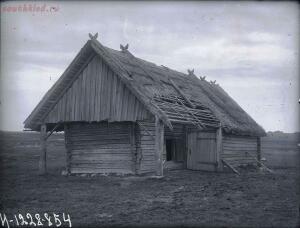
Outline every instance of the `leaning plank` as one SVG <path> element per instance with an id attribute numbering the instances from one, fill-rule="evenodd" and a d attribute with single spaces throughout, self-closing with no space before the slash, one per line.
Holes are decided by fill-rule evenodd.
<path id="1" fill-rule="evenodd" d="M 58 127 L 60 126 L 61 122 L 58 122 L 55 126 L 48 134 L 45 139 L 47 140 Z"/>
<path id="2" fill-rule="evenodd" d="M 235 173 L 239 175 L 241 174 L 232 166 L 226 161 L 223 159 L 221 159 L 222 162 Z"/>

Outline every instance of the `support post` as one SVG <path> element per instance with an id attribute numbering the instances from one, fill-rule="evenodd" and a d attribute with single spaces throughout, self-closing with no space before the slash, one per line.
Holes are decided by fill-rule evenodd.
<path id="1" fill-rule="evenodd" d="M 135 135 L 136 135 L 135 132 L 135 124 L 134 121 L 131 125 L 130 130 L 130 139 L 132 154 L 133 158 L 133 162 L 132 171 L 136 174 L 138 173 L 138 169 L 137 171 L 138 166 L 137 165 L 138 161 L 137 156 L 137 151 Z"/>
<path id="2" fill-rule="evenodd" d="M 216 145 L 217 143 L 216 152 L 216 160 L 217 164 L 216 171 L 222 171 L 223 165 L 222 161 L 221 160 L 221 156 L 223 152 L 223 148 L 222 141 L 223 141 L 222 128 L 221 123 L 218 129 L 217 128 L 216 137 Z"/>
<path id="3" fill-rule="evenodd" d="M 258 167 L 259 167 L 263 166 L 261 164 L 261 138 L 259 137 L 257 137 L 257 160 L 260 162 L 257 163 Z"/>
<path id="4" fill-rule="evenodd" d="M 70 170 L 71 154 L 70 147 L 67 134 L 69 133 L 67 133 L 68 129 L 68 125 L 66 124 L 64 124 L 64 137 L 65 141 L 66 155 L 66 172 L 68 176 L 71 173 Z"/>
<path id="5" fill-rule="evenodd" d="M 39 174 L 42 175 L 46 174 L 47 172 L 46 156 L 47 152 L 47 145 L 46 141 L 47 137 L 47 128 L 45 124 L 42 124 L 40 130 L 40 152 L 39 169 Z"/>
<path id="6" fill-rule="evenodd" d="M 188 145 L 188 136 L 187 127 L 185 124 L 184 129 L 184 165 L 183 163 L 184 169 L 187 169 L 187 161 Z"/>
<path id="7" fill-rule="evenodd" d="M 164 126 L 162 121 L 156 115 L 155 120 L 155 149 L 156 167 L 156 175 L 159 176 L 163 176 L 163 155 L 164 137 Z"/>

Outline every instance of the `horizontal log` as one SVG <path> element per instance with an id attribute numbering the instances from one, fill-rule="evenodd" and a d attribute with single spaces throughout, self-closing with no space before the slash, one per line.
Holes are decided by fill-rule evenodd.
<path id="1" fill-rule="evenodd" d="M 235 139 L 231 138 L 223 138 L 224 143 L 225 142 L 232 143 L 248 143 L 253 144 L 251 143 L 256 144 L 257 142 L 257 141 L 252 139 L 238 138 L 233 138 Z"/>
<path id="2" fill-rule="evenodd" d="M 80 144 L 76 145 L 72 144 L 68 144 L 68 147 L 72 150 L 86 150 L 109 149 L 128 149 L 133 148 L 130 145 L 126 144 L 105 144 L 101 145 L 93 144 Z"/>
<path id="3" fill-rule="evenodd" d="M 72 154 L 71 156 L 71 160 L 80 162 L 81 161 L 90 161 L 94 162 L 101 161 L 133 161 L 133 157 L 132 154 L 100 154 L 80 155 L 76 155 Z"/>
<path id="4" fill-rule="evenodd" d="M 239 146 L 233 147 L 235 146 L 231 146 L 223 145 L 223 150 L 227 150 L 231 151 L 229 150 L 237 151 L 242 150 L 242 151 L 244 150 L 257 151 L 257 148 L 255 147 L 248 147 L 244 146 L 244 147 Z"/>
<path id="5" fill-rule="evenodd" d="M 84 168 L 74 167 L 70 167 L 70 173 L 74 174 L 87 173 L 85 174 L 92 173 L 116 173 L 121 174 L 119 173 L 128 174 L 132 174 L 135 173 L 131 170 L 125 169 L 119 169 L 99 168 L 89 168 L 91 167 Z"/>

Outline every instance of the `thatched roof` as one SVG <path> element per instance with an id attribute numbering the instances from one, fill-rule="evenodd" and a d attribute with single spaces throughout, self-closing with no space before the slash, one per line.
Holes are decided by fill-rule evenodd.
<path id="1" fill-rule="evenodd" d="M 25 127 L 33 129 L 33 126 L 43 122 L 43 117 L 50 111 L 52 102 L 59 98 L 57 94 L 63 93 L 63 85 L 70 81 L 74 76 L 74 71 L 79 69 L 88 55 L 87 53 L 93 52 L 100 56 L 108 65 L 123 81 L 127 86 L 141 101 L 148 108 L 150 112 L 158 116 L 171 128 L 173 122 L 192 122 L 201 128 L 212 127 L 218 127 L 220 122 L 224 132 L 242 135 L 261 136 L 265 135 L 265 131 L 217 84 L 208 82 L 204 79 L 200 80 L 192 71 L 186 74 L 137 58 L 130 53 L 126 47 L 121 46 L 121 51 L 114 50 L 104 46 L 98 42 L 95 38 L 92 37 L 81 50 L 74 60 L 55 85 L 51 88 L 28 118 L 25 121 Z"/>

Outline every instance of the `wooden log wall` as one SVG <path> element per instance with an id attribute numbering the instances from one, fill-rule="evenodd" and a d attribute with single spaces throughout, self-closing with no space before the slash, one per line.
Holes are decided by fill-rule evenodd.
<path id="1" fill-rule="evenodd" d="M 115 123 L 102 122 L 98 123 L 73 123 L 68 125 L 65 134 L 67 145 L 70 155 L 69 160 L 70 164 L 68 166 L 70 173 L 117 173 L 130 174 L 135 173 L 135 146 L 132 145 L 136 143 L 132 138 L 132 130 L 133 123 L 129 122 L 117 122 Z"/>
<path id="2" fill-rule="evenodd" d="M 229 135 L 224 135 L 222 143 L 223 149 L 223 151 L 220 158 L 224 159 L 230 163 L 231 165 L 236 166 L 250 164 L 256 164 L 255 158 L 257 157 L 257 138 L 251 137 L 244 137 Z"/>
<path id="3" fill-rule="evenodd" d="M 146 119 L 151 117 L 151 115 L 145 107 L 131 92 L 121 81 L 117 75 L 97 56 L 95 56 L 79 75 L 45 118 L 45 123 L 56 123 L 60 121 L 66 122 L 75 121 L 98 121 L 107 120 L 111 122 L 116 121 L 133 121 Z"/>

